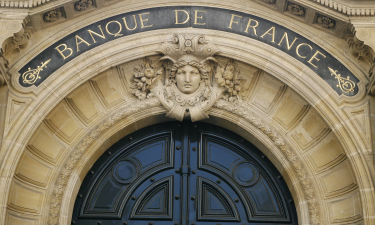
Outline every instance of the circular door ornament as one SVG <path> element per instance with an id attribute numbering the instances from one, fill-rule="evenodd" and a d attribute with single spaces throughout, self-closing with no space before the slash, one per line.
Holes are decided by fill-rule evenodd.
<path id="1" fill-rule="evenodd" d="M 258 181 L 259 177 L 259 173 L 257 169 L 252 164 L 248 163 L 242 163 L 238 165 L 234 171 L 234 175 L 233 176 L 237 183 L 238 183 L 243 186 L 250 186 L 254 184 Z"/>
<path id="2" fill-rule="evenodd" d="M 126 184 L 130 183 L 136 177 L 138 173 L 137 167 L 132 162 L 128 161 L 119 161 L 115 166 L 113 170 L 113 175 L 116 180 L 121 183 Z"/>

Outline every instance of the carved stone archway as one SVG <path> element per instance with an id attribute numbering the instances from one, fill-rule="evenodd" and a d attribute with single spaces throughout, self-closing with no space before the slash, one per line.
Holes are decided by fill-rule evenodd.
<path id="1" fill-rule="evenodd" d="M 184 34 L 204 35 L 207 41 L 216 45 L 220 51 L 218 58 L 219 64 L 224 65 L 232 59 L 238 64 L 241 71 L 250 81 L 244 104 L 218 99 L 211 108 L 206 110 L 209 117 L 208 122 L 220 125 L 241 135 L 256 145 L 277 167 L 290 188 L 298 210 L 300 224 L 374 223 L 373 207 L 374 195 L 370 172 L 372 170 L 370 148 L 366 140 L 368 127 L 362 129 L 355 115 L 368 112 L 368 103 L 361 100 L 365 93 L 364 89 L 352 98 L 343 98 L 332 92 L 313 71 L 288 55 L 266 44 L 233 34 L 217 31 L 189 28 L 152 31 L 118 39 L 91 50 L 71 61 L 53 74 L 40 88 L 24 92 L 20 87 L 12 86 L 11 101 L 30 100 L 21 103 L 21 110 L 7 131 L 8 138 L 2 148 L 13 149 L 6 155 L 2 170 L 4 195 L 0 199 L 3 205 L 1 219 L 7 223 L 46 224 L 69 224 L 72 207 L 82 179 L 93 163 L 110 145 L 131 132 L 145 126 L 169 120 L 164 116 L 167 112 L 156 97 L 139 101 L 131 92 L 124 74 L 125 69 L 139 65 L 147 58 L 160 59 L 157 50 L 164 42 L 172 40 L 175 33 Z M 10 68 L 10 73 L 15 74 L 24 62 L 19 61 Z M 343 60 L 356 74 L 361 74 L 352 62 Z M 362 75 L 358 75 L 361 86 L 367 81 Z M 24 58 L 32 58 L 35 53 L 31 50 Z M 294 107 L 296 111 L 286 113 L 290 107 Z M 42 147 L 44 143 L 49 143 L 50 149 Z M 355 208 L 344 208 L 349 204 L 354 204 Z M 325 41 L 317 40 L 323 47 Z M 340 55 L 333 49 L 332 54 Z M 344 105 L 352 102 L 354 106 Z M 68 121 L 69 127 L 63 125 Z M 343 182 L 333 182 L 339 179 Z"/>

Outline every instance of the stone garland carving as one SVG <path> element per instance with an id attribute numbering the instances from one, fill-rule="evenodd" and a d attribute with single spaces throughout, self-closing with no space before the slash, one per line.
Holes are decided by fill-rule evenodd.
<path id="1" fill-rule="evenodd" d="M 373 77 L 371 76 L 375 75 L 375 57 L 374 60 L 371 64 L 369 71 L 369 77 Z M 375 92 L 372 93 L 375 94 Z"/>
<path id="2" fill-rule="evenodd" d="M 8 67 L 9 69 L 9 62 L 5 57 L 3 53 L 3 51 L 4 50 L 0 49 L 0 87 L 5 84 L 6 84 L 5 73 L 5 71 Z"/>
<path id="3" fill-rule="evenodd" d="M 88 134 L 77 146 L 72 152 L 70 156 L 62 170 L 55 184 L 52 198 L 51 205 L 48 222 L 49 225 L 58 225 L 61 207 L 62 198 L 66 188 L 67 183 L 70 177 L 72 171 L 83 154 L 94 141 L 102 134 L 115 124 L 128 116 L 138 112 L 144 110 L 154 107 L 160 106 L 160 102 L 155 98 L 151 98 L 133 105 L 124 107 L 122 112 L 114 115 L 95 129 Z"/>
<path id="4" fill-rule="evenodd" d="M 9 68 L 9 61 L 6 59 L 3 49 L 0 49 L 0 63 L 4 65 L 5 68 Z"/>
<path id="5" fill-rule="evenodd" d="M 74 7 L 76 11 L 83 11 L 87 9 L 88 8 L 93 5 L 93 0 L 80 0 L 76 2 L 75 1 Z"/>
<path id="6" fill-rule="evenodd" d="M 0 87 L 5 84 L 6 84 L 4 76 L 1 71 L 0 69 Z"/>
<path id="7" fill-rule="evenodd" d="M 336 22 L 334 20 L 322 15 L 318 15 L 316 22 L 320 25 L 325 28 L 332 29 L 334 29 L 336 25 Z"/>
<path id="8" fill-rule="evenodd" d="M 278 134 L 260 119 L 255 116 L 251 111 L 251 108 L 245 105 L 241 105 L 236 103 L 232 103 L 224 100 L 219 100 L 213 105 L 217 108 L 222 109 L 229 112 L 241 117 L 249 122 L 259 129 L 271 139 L 282 152 L 291 164 L 292 164 L 293 168 L 298 176 L 298 178 L 301 182 L 308 205 L 310 216 L 310 225 L 320 225 L 319 212 L 317 202 L 313 188 L 309 178 L 302 164 L 299 159 L 287 145 L 280 135 Z"/>
<path id="9" fill-rule="evenodd" d="M 53 22 L 57 20 L 62 17 L 63 17 L 63 9 L 61 8 L 57 8 L 55 9 L 45 13 L 43 16 L 43 20 L 46 22 Z"/>
<path id="10" fill-rule="evenodd" d="M 290 3 L 287 8 L 289 12 L 290 11 L 293 15 L 300 16 L 304 16 L 305 14 L 305 9 L 303 7 L 296 4 Z"/>

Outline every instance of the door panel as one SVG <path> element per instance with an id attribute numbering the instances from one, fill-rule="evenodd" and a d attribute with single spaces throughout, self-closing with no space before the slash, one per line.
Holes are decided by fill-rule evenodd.
<path id="1" fill-rule="evenodd" d="M 131 198 L 133 192 L 138 192 L 142 189 L 148 187 L 148 183 L 147 179 L 151 176 L 156 175 L 162 171 L 165 172 L 161 175 L 157 175 L 161 178 L 171 174 L 175 175 L 173 168 L 174 153 L 171 149 L 172 136 L 172 132 L 164 132 L 145 139 L 141 139 L 126 147 L 128 151 L 121 151 L 112 157 L 103 165 L 99 165 L 98 172 L 101 173 L 97 176 L 93 176 L 96 170 L 91 170 L 88 176 L 92 178 L 90 184 L 85 192 L 90 194 L 86 195 L 83 201 L 83 205 L 81 208 L 79 218 L 104 218 L 121 219 L 124 207 L 127 202 L 134 202 Z M 163 170 L 171 171 L 169 173 Z"/>
<path id="2" fill-rule="evenodd" d="M 235 204 L 232 197 L 229 195 L 228 190 L 226 191 L 217 184 L 209 180 L 202 177 L 198 177 L 197 195 L 198 197 L 197 217 L 196 221 L 226 221 L 239 222 L 240 218 L 239 213 Z M 194 216 L 192 219 L 195 220 Z"/>
<path id="3" fill-rule="evenodd" d="M 174 184 L 173 179 L 174 176 L 169 176 L 158 181 L 147 188 L 140 196 L 133 206 L 132 211 L 131 209 L 130 219 L 161 219 L 172 220 L 173 216 L 172 212 L 173 204 L 172 200 L 173 198 L 173 188 Z M 139 189 L 133 193 L 136 196 Z"/>
<path id="4" fill-rule="evenodd" d="M 291 196 L 284 181 L 277 178 L 280 174 L 258 149 L 237 135 L 215 126 L 203 123 L 180 122 L 170 122 L 142 129 L 123 139 L 117 143 L 101 156 L 84 179 L 75 204 L 72 221 L 76 224 L 122 225 L 127 224 L 140 225 L 144 224 L 163 225 L 195 225 L 264 224 L 297 224 L 296 210 L 291 200 Z"/>

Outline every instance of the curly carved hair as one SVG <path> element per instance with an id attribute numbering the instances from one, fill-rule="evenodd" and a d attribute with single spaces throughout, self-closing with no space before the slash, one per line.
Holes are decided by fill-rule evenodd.
<path id="1" fill-rule="evenodd" d="M 208 80 L 208 71 L 204 69 L 204 65 L 203 64 L 196 61 L 192 61 L 188 62 L 184 60 L 179 60 L 179 61 L 175 63 L 172 67 L 170 71 L 170 76 L 171 78 L 175 78 L 177 72 L 179 68 L 183 67 L 184 66 L 189 65 L 198 69 L 201 75 L 202 82 L 207 82 Z"/>

